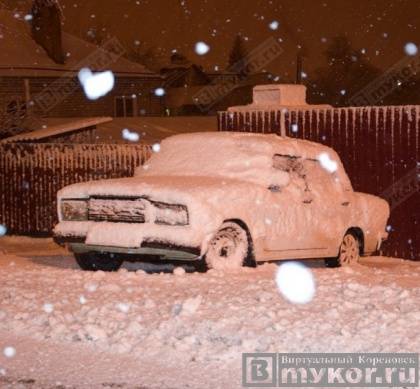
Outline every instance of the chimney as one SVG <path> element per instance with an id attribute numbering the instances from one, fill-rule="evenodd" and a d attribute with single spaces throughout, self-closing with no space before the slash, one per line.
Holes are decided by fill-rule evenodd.
<path id="1" fill-rule="evenodd" d="M 56 0 L 34 0 L 33 3 L 31 13 L 33 15 L 32 24 L 32 35 L 34 39 L 39 45 L 43 47 L 51 59 L 60 64 L 64 64 L 64 57 L 62 45 L 61 18 L 61 10 Z"/>

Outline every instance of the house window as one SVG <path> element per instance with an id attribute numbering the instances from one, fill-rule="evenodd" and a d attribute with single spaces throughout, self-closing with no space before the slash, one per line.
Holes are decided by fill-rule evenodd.
<path id="1" fill-rule="evenodd" d="M 138 116 L 136 115 L 137 109 L 137 99 L 130 96 L 119 96 L 115 98 L 115 117 L 127 117 Z"/>
<path id="2" fill-rule="evenodd" d="M 16 119 L 19 118 L 23 119 L 25 117 L 27 109 L 25 102 L 21 100 L 12 100 L 11 102 L 10 100 L 6 106 L 6 112 L 9 117 L 12 117 Z"/>

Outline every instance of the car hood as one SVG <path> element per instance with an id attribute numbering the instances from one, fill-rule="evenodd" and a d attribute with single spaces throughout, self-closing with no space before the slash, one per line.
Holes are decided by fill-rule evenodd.
<path id="1" fill-rule="evenodd" d="M 227 178 L 213 177 L 185 176 L 146 176 L 144 177 L 132 177 L 116 179 L 110 179 L 73 184 L 62 189 L 57 193 L 60 198 L 86 198 L 92 196 L 114 196 L 118 197 L 131 196 L 146 196 L 156 200 L 172 202 L 184 196 L 190 197 L 195 196 L 209 199 L 209 192 L 224 194 L 229 191 L 241 192 L 239 194 L 249 193 L 250 190 L 255 191 L 263 190 L 263 187 L 249 182 Z"/>

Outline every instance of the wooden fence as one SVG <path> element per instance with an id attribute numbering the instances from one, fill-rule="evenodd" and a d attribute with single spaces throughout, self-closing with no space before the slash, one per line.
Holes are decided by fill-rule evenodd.
<path id="1" fill-rule="evenodd" d="M 56 214 L 56 194 L 58 190 L 67 185 L 83 181 L 123 177 L 133 175 L 135 167 L 143 163 L 151 153 L 148 146 L 137 145 L 79 144 L 43 144 L 11 143 L 0 145 L 0 223 L 6 226 L 9 233 L 30 234 L 49 234 L 57 221 Z"/>
<path id="2" fill-rule="evenodd" d="M 420 106 L 399 106 L 394 107 L 338 108 L 311 110 L 232 112 L 220 112 L 218 116 L 218 130 L 272 133 L 285 134 L 290 137 L 302 138 L 325 144 L 335 149 L 340 155 L 355 190 L 382 196 L 391 203 L 391 216 L 389 221 L 390 237 L 384 246 L 384 254 L 420 260 L 420 233 L 419 158 Z"/>

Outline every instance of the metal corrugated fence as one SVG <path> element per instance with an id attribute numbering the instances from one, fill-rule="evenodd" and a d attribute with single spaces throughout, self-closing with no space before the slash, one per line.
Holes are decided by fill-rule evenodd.
<path id="1" fill-rule="evenodd" d="M 290 137 L 312 140 L 333 147 L 340 155 L 355 190 L 378 195 L 387 199 L 391 204 L 391 217 L 389 223 L 391 231 L 390 237 L 384 246 L 385 254 L 420 260 L 420 232 L 419 159 L 420 106 L 395 106 L 391 107 L 336 108 L 327 109 L 237 112 L 220 112 L 218 116 L 218 130 L 285 134 Z"/>
<path id="2" fill-rule="evenodd" d="M 10 233 L 33 234 L 49 234 L 57 221 L 56 202 L 56 194 L 58 190 L 69 184 L 91 180 L 132 176 L 134 172 L 135 167 L 141 165 L 150 156 L 150 147 L 142 145 L 76 144 L 42 144 L 13 143 L 9 144 L 0 144 L 0 224 L 4 224 Z"/>

